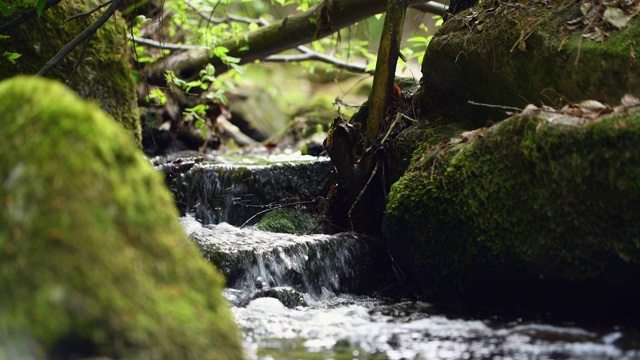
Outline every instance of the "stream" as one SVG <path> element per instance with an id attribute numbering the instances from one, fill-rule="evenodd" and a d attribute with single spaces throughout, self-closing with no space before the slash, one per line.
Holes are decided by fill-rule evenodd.
<path id="1" fill-rule="evenodd" d="M 461 309 L 455 306 L 445 307 L 414 299 L 393 299 L 372 295 L 354 295 L 348 289 L 358 290 L 356 269 L 363 269 L 361 262 L 366 249 L 357 234 L 317 235 L 298 236 L 264 232 L 248 228 L 240 228 L 225 223 L 203 226 L 191 216 L 184 216 L 181 221 L 192 239 L 199 244 L 207 257 L 213 256 L 212 247 L 230 256 L 223 263 L 221 272 L 232 275 L 224 294 L 232 307 L 232 312 L 243 333 L 243 343 L 247 359 L 640 359 L 640 333 L 636 327 L 609 321 L 581 319 L 563 319 L 546 314 L 516 312 Z M 274 288 L 299 297 L 298 303 L 279 300 L 264 292 Z"/>
<path id="2" fill-rule="evenodd" d="M 394 268 L 383 246 L 373 239 L 354 233 L 303 235 L 280 234 L 255 230 L 247 219 L 253 219 L 264 208 L 263 204 L 279 204 L 279 199 L 296 198 L 302 193 L 311 198 L 324 195 L 331 163 L 322 158 L 286 157 L 275 162 L 249 162 L 244 155 L 241 163 L 224 161 L 215 163 L 185 160 L 162 166 L 182 214 L 181 222 L 190 239 L 198 245 L 203 255 L 223 273 L 228 282 L 224 293 L 242 333 L 246 359 L 564 359 L 640 359 L 640 328 L 636 322 L 590 314 L 583 317 L 499 309 L 471 308 L 448 304 L 433 304 L 418 298 L 394 293 L 389 286 L 383 297 L 376 291 L 381 284 L 389 284 L 402 278 L 402 272 Z"/>

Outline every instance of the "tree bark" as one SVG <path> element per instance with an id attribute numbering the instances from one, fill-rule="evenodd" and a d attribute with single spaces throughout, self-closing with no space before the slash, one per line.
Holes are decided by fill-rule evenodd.
<path id="1" fill-rule="evenodd" d="M 240 58 L 239 64 L 244 64 L 263 58 L 330 35 L 345 27 L 374 15 L 385 11 L 387 0 L 325 0 L 320 4 L 306 11 L 285 18 L 277 22 L 249 33 L 246 37 L 239 39 L 233 39 L 218 45 L 229 49 L 228 56 Z M 210 51 L 196 49 L 170 56 L 147 69 L 147 78 L 150 83 L 162 82 L 164 78 L 164 72 L 168 69 L 172 70 L 181 78 L 188 78 L 195 74 L 208 63 L 215 65 L 217 75 L 228 70 L 228 66 L 215 56 L 210 56 Z M 428 0 L 409 0 L 410 5 L 425 4 Z"/>
<path id="2" fill-rule="evenodd" d="M 394 84 L 396 67 L 399 55 L 405 14 L 408 4 L 408 0 L 389 0 L 387 7 L 385 20 L 382 34 L 379 46 L 377 61 L 371 93 L 369 99 L 370 107 L 365 139 L 365 149 L 374 146 L 373 142 L 380 134 L 380 130 L 387 114 L 387 110 L 391 103 L 391 98 Z M 375 159 L 374 153 L 376 149 L 371 149 L 371 151 L 363 156 L 364 164 L 362 168 L 367 175 L 371 173 Z"/>
<path id="3" fill-rule="evenodd" d="M 391 115 L 392 95 L 405 15 L 409 0 L 388 0 L 385 20 L 379 47 L 372 92 L 369 98 L 369 107 L 363 147 L 359 162 L 356 164 L 358 146 L 356 145 L 361 134 L 354 134 L 358 129 L 338 118 L 334 122 L 325 141 L 325 147 L 335 167 L 341 181 L 342 193 L 346 200 L 346 207 L 336 208 L 340 213 L 338 217 L 346 217 L 346 225 L 349 229 L 376 236 L 381 230 L 379 226 L 381 222 L 386 202 L 385 194 L 388 189 L 383 179 L 381 169 L 384 165 L 377 150 L 383 145 L 379 138 L 383 123 L 387 117 Z"/>

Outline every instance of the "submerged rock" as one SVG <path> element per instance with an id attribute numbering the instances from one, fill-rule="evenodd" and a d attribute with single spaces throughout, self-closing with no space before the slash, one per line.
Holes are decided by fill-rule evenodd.
<path id="1" fill-rule="evenodd" d="M 223 279 L 200 255 L 196 247 L 188 241 L 180 224 L 171 194 L 167 191 L 160 175 L 145 161 L 129 136 L 96 106 L 84 103 L 61 84 L 39 78 L 18 77 L 0 83 L 0 112 L 5 117 L 0 124 L 0 151 L 3 155 L 0 172 L 0 274 L 0 359 L 57 359 L 86 358 L 143 359 L 238 359 L 242 356 L 238 330 L 222 297 Z"/>
<path id="2" fill-rule="evenodd" d="M 307 307 L 308 305 L 302 294 L 294 289 L 289 287 L 275 287 L 273 288 L 257 290 L 252 296 L 252 299 L 263 298 L 267 297 L 272 298 L 278 299 L 285 307 L 289 308 L 294 309 L 298 307 Z"/>
<path id="3" fill-rule="evenodd" d="M 640 288 L 637 281 L 640 271 L 640 154 L 637 149 L 640 142 L 640 110 L 636 105 L 604 117 L 546 116 L 539 109 L 511 118 L 489 128 L 464 134 L 447 145 L 434 146 L 416 155 L 415 161 L 403 177 L 393 185 L 386 214 L 390 248 L 394 257 L 423 292 L 449 300 L 453 299 L 491 304 L 507 304 L 526 307 L 559 308 L 575 311 L 598 308 L 604 314 L 615 312 L 640 315 L 636 305 L 640 298 Z"/>
<path id="4" fill-rule="evenodd" d="M 432 39 L 422 62 L 421 99 L 430 119 L 442 116 L 458 121 L 470 119 L 484 127 L 488 120 L 498 121 L 507 117 L 505 107 L 516 107 L 522 109 L 528 104 L 560 106 L 570 101 L 593 99 L 608 103 L 615 103 L 626 93 L 640 94 L 640 61 L 636 55 L 636 42 L 640 27 L 639 5 L 634 2 L 582 2 L 540 1 L 518 4 L 484 0 L 480 5 L 450 18 Z M 601 12 L 620 11 L 628 22 L 619 29 L 612 25 Z M 616 6 L 633 8 L 620 10 Z"/>

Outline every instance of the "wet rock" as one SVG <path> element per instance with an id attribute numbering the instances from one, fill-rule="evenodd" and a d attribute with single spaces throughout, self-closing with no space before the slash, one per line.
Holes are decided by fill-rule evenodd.
<path id="1" fill-rule="evenodd" d="M 328 194 L 329 179 L 333 166 L 327 158 L 318 158 L 307 156 L 300 156 L 297 160 L 285 155 L 281 162 L 277 156 L 271 156 L 258 159 L 248 156 L 240 156 L 233 159 L 231 164 L 213 163 L 199 163 L 192 167 L 188 172 L 174 175 L 168 182 L 182 214 L 192 213 L 204 224 L 216 224 L 223 222 L 235 225 L 255 224 L 260 219 L 255 215 L 274 206 L 304 201 L 313 206 L 314 199 Z"/>
<path id="2" fill-rule="evenodd" d="M 260 286 L 265 289 L 272 287 L 291 286 L 296 290 L 311 294 L 320 294 L 325 289 L 335 292 L 366 293 L 385 285 L 392 273 L 387 253 L 379 242 L 374 239 L 353 233 L 343 233 L 332 235 L 310 235 L 298 236 L 289 234 L 264 232 L 250 229 L 240 229 L 224 223 L 204 227 L 191 216 L 185 216 L 181 221 L 191 239 L 199 245 L 205 257 L 214 264 L 226 277 L 228 287 L 253 292 Z"/>
<path id="3" fill-rule="evenodd" d="M 614 312 L 639 315 L 635 304 L 640 300 L 640 289 L 636 280 L 640 273 L 640 248 L 638 241 L 640 218 L 640 155 L 636 145 L 640 140 L 640 110 L 636 105 L 609 115 L 592 117 L 563 116 L 534 109 L 485 129 L 464 133 L 447 144 L 439 144 L 415 154 L 415 162 L 390 191 L 386 225 L 392 255 L 423 292 L 449 300 L 454 299 L 486 304 L 559 309 L 605 314 Z"/>
<path id="4" fill-rule="evenodd" d="M 263 289 L 259 290 L 252 295 L 252 299 L 263 298 L 267 297 L 272 298 L 278 299 L 285 307 L 289 308 L 294 309 L 298 307 L 307 307 L 308 305 L 304 298 L 302 294 L 294 289 L 289 287 L 273 287 L 275 288 Z"/>
<path id="5" fill-rule="evenodd" d="M 0 278 L 0 359 L 61 359 L 84 358 L 145 359 L 238 359 L 242 357 L 239 333 L 221 293 L 225 280 L 200 255 L 196 247 L 188 241 L 177 219 L 178 213 L 161 177 L 142 156 L 127 133 L 95 105 L 84 103 L 63 85 L 39 78 L 20 77 L 0 82 L 0 112 L 4 117 L 0 125 L 0 153 L 4 154 L 0 169 Z"/>

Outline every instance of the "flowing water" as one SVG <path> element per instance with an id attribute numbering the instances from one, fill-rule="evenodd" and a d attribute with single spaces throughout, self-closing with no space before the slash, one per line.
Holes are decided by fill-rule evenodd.
<path id="1" fill-rule="evenodd" d="M 375 264 L 367 264 L 367 243 L 356 234 L 297 236 L 262 232 L 250 229 L 242 229 L 226 224 L 201 226 L 194 218 L 187 216 L 182 221 L 187 231 L 211 261 L 222 263 L 217 266 L 231 278 L 225 293 L 232 307 L 232 312 L 243 333 L 247 359 L 640 359 L 640 333 L 635 325 L 619 325 L 614 321 L 593 321 L 585 319 L 561 319 L 547 315 L 497 311 L 462 311 L 458 308 L 438 306 L 415 299 L 394 299 L 370 295 L 353 295 L 367 288 L 358 282 L 364 277 L 376 277 Z M 282 297 L 274 298 L 264 292 L 269 289 L 277 289 L 300 297 L 300 301 L 288 302 Z"/>

